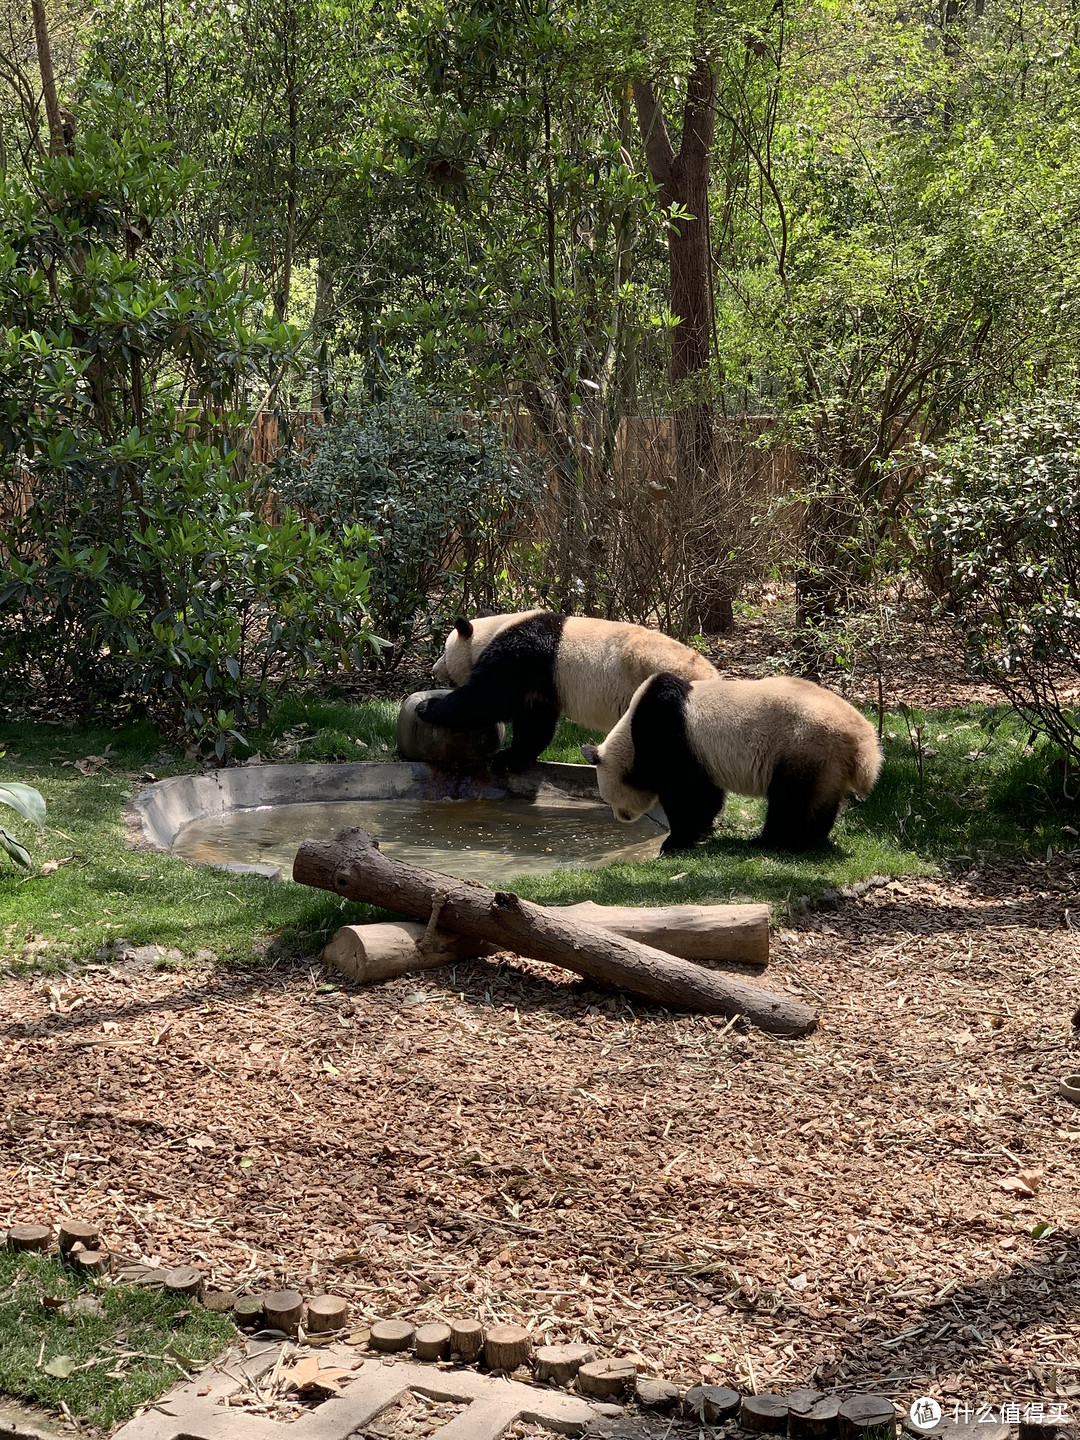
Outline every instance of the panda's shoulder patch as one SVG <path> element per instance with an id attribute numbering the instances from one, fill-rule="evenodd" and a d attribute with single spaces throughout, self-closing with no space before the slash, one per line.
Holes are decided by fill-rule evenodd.
<path id="1" fill-rule="evenodd" d="M 478 680 L 498 674 L 522 689 L 537 685 L 547 694 L 554 686 L 555 662 L 566 619 L 564 615 L 553 612 L 538 612 L 504 625 L 484 648 L 474 665 L 472 675 Z"/>
<path id="2" fill-rule="evenodd" d="M 692 749 L 688 733 L 686 711 L 691 688 L 690 682 L 672 673 L 661 672 L 647 682 L 638 699 L 631 718 L 631 736 L 634 760 L 626 782 L 641 789 L 660 791 L 673 786 L 679 788 L 712 785 L 711 779 Z"/>

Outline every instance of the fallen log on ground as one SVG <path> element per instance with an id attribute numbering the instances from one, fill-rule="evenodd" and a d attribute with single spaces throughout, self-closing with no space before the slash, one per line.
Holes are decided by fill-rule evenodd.
<path id="1" fill-rule="evenodd" d="M 602 906 L 589 901 L 566 907 L 545 907 L 546 913 L 607 929 L 681 958 L 728 963 L 767 965 L 769 956 L 769 907 L 761 904 L 731 905 L 685 905 L 662 907 L 628 907 Z M 418 970 L 429 969 L 497 951 L 497 947 L 438 927 L 431 934 L 423 923 L 410 920 L 342 926 L 324 949 L 324 961 L 357 983 L 366 984 Z"/>
<path id="2" fill-rule="evenodd" d="M 516 896 L 421 869 L 383 855 L 370 835 L 359 829 L 345 829 L 330 842 L 304 841 L 294 859 L 293 878 L 298 882 L 426 920 L 432 936 L 438 926 L 514 952 L 565 967 L 609 989 L 628 992 L 670 1009 L 743 1016 L 766 1031 L 792 1035 L 808 1034 L 818 1023 L 812 1010 L 797 1001 L 588 924 L 572 921 Z"/>

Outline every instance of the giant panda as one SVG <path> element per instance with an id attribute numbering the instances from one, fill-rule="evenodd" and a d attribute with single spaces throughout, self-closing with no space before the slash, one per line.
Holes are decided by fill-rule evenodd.
<path id="1" fill-rule="evenodd" d="M 479 728 L 497 721 L 513 721 L 512 744 L 497 757 L 496 769 L 517 772 L 532 764 L 553 740 L 561 714 L 582 726 L 606 732 L 620 719 L 643 680 L 661 669 L 689 680 L 717 679 L 716 669 L 699 654 L 670 637 L 632 624 L 534 610 L 456 621 L 434 670 L 437 682 L 457 686 L 448 695 L 423 701 L 416 716 L 427 723 L 457 730 Z"/>
<path id="2" fill-rule="evenodd" d="M 634 822 L 660 799 L 670 830 L 660 854 L 684 851 L 707 837 L 724 804 L 725 792 L 768 798 L 766 821 L 757 843 L 771 849 L 797 852 L 823 845 L 849 793 L 866 798 L 877 780 L 882 758 L 874 727 L 842 698 L 810 682 L 787 676 L 756 680 L 688 680 L 673 673 L 661 673 L 641 684 L 628 709 L 600 746 L 581 746 L 584 758 L 597 767 L 598 788 L 621 822 Z"/>

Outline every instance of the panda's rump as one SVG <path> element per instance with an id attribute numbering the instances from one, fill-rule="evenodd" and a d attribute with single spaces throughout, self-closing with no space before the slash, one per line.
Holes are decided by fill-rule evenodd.
<path id="1" fill-rule="evenodd" d="M 687 680 L 717 678 L 717 673 L 708 661 L 671 637 L 630 623 L 571 616 L 565 622 L 556 663 L 556 681 L 564 712 L 575 723 L 607 733 L 627 710 L 636 691 L 651 676 L 661 671 L 674 673 Z"/>

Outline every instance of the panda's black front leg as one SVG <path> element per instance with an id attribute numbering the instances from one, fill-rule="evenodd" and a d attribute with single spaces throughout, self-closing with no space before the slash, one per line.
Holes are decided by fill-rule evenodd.
<path id="1" fill-rule="evenodd" d="M 531 766 L 551 743 L 557 730 L 560 713 L 558 707 L 540 703 L 523 707 L 512 715 L 513 733 L 511 744 L 496 757 L 492 768 L 497 773 L 518 773 Z"/>
<path id="2" fill-rule="evenodd" d="M 660 856 L 676 854 L 691 849 L 709 837 L 725 802 L 725 792 L 712 785 L 698 794 L 660 792 L 659 799 L 668 821 L 669 833 L 661 847 Z"/>
<path id="3" fill-rule="evenodd" d="M 502 717 L 497 713 L 498 707 L 492 703 L 492 696 L 480 688 L 467 683 L 461 687 L 453 690 L 445 695 L 431 697 L 418 704 L 416 712 L 417 718 L 427 724 L 456 731 L 463 731 L 486 728 Z"/>

